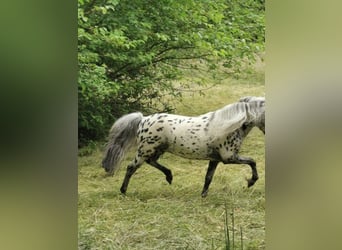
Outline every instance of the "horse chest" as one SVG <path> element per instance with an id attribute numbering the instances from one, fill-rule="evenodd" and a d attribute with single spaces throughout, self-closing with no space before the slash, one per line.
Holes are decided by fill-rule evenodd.
<path id="1" fill-rule="evenodd" d="M 221 160 L 226 160 L 231 158 L 238 154 L 239 151 L 242 144 L 242 141 L 241 132 L 238 130 L 228 135 L 224 136 L 219 140 L 216 141 L 212 146 L 213 149 L 211 154 L 215 157 L 213 158 L 218 158 Z"/>

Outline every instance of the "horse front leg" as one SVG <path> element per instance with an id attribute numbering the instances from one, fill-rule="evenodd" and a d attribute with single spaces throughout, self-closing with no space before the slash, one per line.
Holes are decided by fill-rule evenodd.
<path id="1" fill-rule="evenodd" d="M 259 179 L 258 175 L 255 161 L 251 161 L 253 162 L 249 162 L 251 163 L 249 164 L 252 170 L 252 178 L 248 179 L 247 178 L 248 186 L 249 187 L 253 186 L 255 182 Z"/>
<path id="2" fill-rule="evenodd" d="M 256 162 L 252 159 L 253 158 L 241 156 L 237 156 L 232 159 L 230 159 L 224 162 L 226 164 L 247 164 L 251 167 L 252 171 L 252 177 L 249 179 L 247 179 L 248 184 L 248 188 L 249 187 L 253 186 L 258 179 L 259 178 L 258 175 L 256 166 Z"/>
<path id="3" fill-rule="evenodd" d="M 212 180 L 212 178 L 215 172 L 217 166 L 219 162 L 217 161 L 209 161 L 208 169 L 205 177 L 205 181 L 201 196 L 204 198 L 207 196 L 209 186 Z"/>

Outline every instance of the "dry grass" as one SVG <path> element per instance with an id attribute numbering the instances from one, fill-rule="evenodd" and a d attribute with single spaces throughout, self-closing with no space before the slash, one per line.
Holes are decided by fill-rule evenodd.
<path id="1" fill-rule="evenodd" d="M 167 183 L 163 174 L 145 163 L 132 178 L 126 196 L 122 196 L 119 191 L 125 173 L 125 169 L 130 157 L 122 164 L 122 169 L 112 178 L 104 178 L 104 173 L 100 166 L 102 155 L 99 150 L 87 156 L 79 157 L 79 198 L 78 202 L 79 210 L 79 249 L 224 249 L 225 238 L 224 233 L 225 207 L 225 201 L 229 210 L 234 209 L 235 229 L 243 228 L 243 235 L 244 249 L 265 249 L 265 165 L 264 136 L 259 130 L 253 129 L 251 133 L 246 139 L 241 151 L 241 155 L 248 155 L 256 160 L 260 178 L 252 188 L 246 188 L 247 184 L 244 177 L 250 177 L 251 171 L 248 165 L 219 165 L 212 182 L 207 198 L 201 198 L 201 191 L 208 162 L 185 159 L 169 154 L 162 155 L 160 162 L 172 170 L 174 178 L 171 186 Z M 256 73 L 256 81 L 240 80 L 227 80 L 207 90 L 204 95 L 190 93 L 184 96 L 184 104 L 177 104 L 177 113 L 187 115 L 196 115 L 217 109 L 246 95 L 264 95 L 263 77 Z M 236 231 L 236 239 L 240 233 Z M 238 241 L 235 248 L 239 249 Z"/>

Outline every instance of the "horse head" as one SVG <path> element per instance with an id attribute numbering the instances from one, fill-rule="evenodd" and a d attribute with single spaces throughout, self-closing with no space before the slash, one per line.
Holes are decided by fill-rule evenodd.
<path id="1" fill-rule="evenodd" d="M 247 96 L 239 99 L 239 102 L 244 102 L 250 104 L 250 108 L 251 106 L 255 111 L 256 117 L 255 122 L 255 126 L 257 126 L 265 135 L 265 97 Z"/>

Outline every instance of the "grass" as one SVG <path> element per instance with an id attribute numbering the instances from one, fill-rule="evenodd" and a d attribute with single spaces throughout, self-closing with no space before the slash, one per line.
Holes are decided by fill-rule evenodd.
<path id="1" fill-rule="evenodd" d="M 120 171 L 112 178 L 104 178 L 104 172 L 100 167 L 102 154 L 99 148 L 91 154 L 79 157 L 79 189 L 78 205 L 79 249 L 225 249 L 225 230 L 227 225 L 232 235 L 232 225 L 225 223 L 226 212 L 233 213 L 234 217 L 235 249 L 240 249 L 240 228 L 243 232 L 242 239 L 244 249 L 265 249 L 265 165 L 264 136 L 261 131 L 254 129 L 246 139 L 241 150 L 241 155 L 249 156 L 255 159 L 260 178 L 252 188 L 247 188 L 245 178 L 251 176 L 251 171 L 248 165 L 227 165 L 219 164 L 206 198 L 201 198 L 201 193 L 208 162 L 181 158 L 167 153 L 161 157 L 160 163 L 171 169 L 174 177 L 172 185 L 167 183 L 163 174 L 145 163 L 132 178 L 126 196 L 122 196 L 119 190 L 125 174 L 125 167 L 133 156 L 132 152 L 123 163 Z M 207 90 L 201 95 L 194 93 L 189 93 L 184 96 L 184 103 L 177 103 L 177 113 L 187 115 L 197 115 L 217 109 L 246 95 L 264 95 L 263 77 L 258 73 L 256 78 L 240 80 L 227 79 Z"/>

